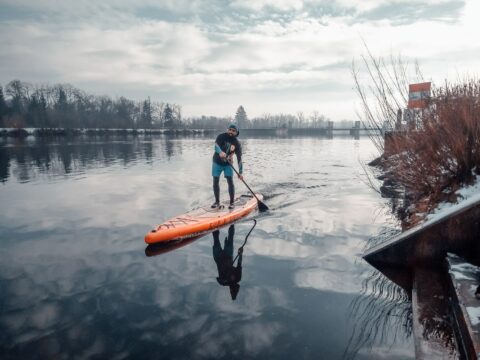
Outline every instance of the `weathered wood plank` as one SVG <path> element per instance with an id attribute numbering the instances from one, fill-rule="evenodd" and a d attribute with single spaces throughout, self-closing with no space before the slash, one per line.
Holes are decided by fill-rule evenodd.
<path id="1" fill-rule="evenodd" d="M 480 268 L 469 263 L 463 259 L 450 253 L 446 258 L 451 282 L 452 302 L 452 306 L 459 331 L 460 340 L 468 359 L 474 359 L 480 358 L 480 301 L 475 294 L 480 284 Z"/>
<path id="2" fill-rule="evenodd" d="M 446 291 L 442 285 L 444 281 L 438 270 L 434 270 L 420 267 L 414 269 L 414 278 L 412 292 L 412 303 L 413 329 L 416 359 L 459 359 L 460 357 L 457 351 L 454 333 L 448 313 L 449 309 Z"/>

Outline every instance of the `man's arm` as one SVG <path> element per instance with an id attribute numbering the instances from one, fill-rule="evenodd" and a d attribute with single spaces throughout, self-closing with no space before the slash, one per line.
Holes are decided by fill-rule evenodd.
<path id="1" fill-rule="evenodd" d="M 226 157 L 226 153 L 222 150 L 219 144 L 220 140 L 220 134 L 216 139 L 214 149 L 216 153 L 220 156 L 220 158 L 224 159 Z"/>

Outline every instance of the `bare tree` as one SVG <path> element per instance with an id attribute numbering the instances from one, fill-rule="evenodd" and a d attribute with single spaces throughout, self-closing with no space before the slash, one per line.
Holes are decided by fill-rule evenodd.
<path id="1" fill-rule="evenodd" d="M 412 82 L 421 82 L 423 79 L 417 63 L 415 65 L 414 74 L 409 75 L 410 65 L 399 56 L 392 56 L 387 60 L 381 57 L 376 59 L 365 44 L 367 54 L 362 56 L 361 69 L 354 61 L 352 64 L 352 73 L 355 85 L 355 89 L 360 99 L 361 105 L 361 109 L 358 115 L 365 127 L 377 130 L 371 133 L 371 139 L 381 155 L 384 151 L 384 145 L 383 134 L 385 130 L 391 129 L 395 128 L 398 110 L 407 108 L 408 99 L 408 85 Z"/>

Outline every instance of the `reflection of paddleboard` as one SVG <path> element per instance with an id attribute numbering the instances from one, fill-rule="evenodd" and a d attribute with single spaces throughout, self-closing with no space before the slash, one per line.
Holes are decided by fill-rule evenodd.
<path id="1" fill-rule="evenodd" d="M 198 236 L 230 223 L 247 215 L 257 207 L 257 200 L 251 195 L 243 195 L 235 199 L 235 208 L 230 210 L 228 207 L 228 201 L 222 203 L 220 208 L 213 209 L 208 206 L 201 207 L 170 219 L 159 225 L 145 236 L 145 242 L 150 244 L 180 239 L 184 239 Z M 256 194 L 260 201 L 263 199 L 262 195 Z"/>
<path id="2" fill-rule="evenodd" d="M 186 239 L 180 240 L 176 240 L 165 242 L 161 242 L 153 244 L 148 245 L 145 250 L 145 255 L 148 257 L 156 256 L 162 254 L 178 249 L 187 245 L 195 241 L 203 236 L 203 235 L 199 236 Z"/>

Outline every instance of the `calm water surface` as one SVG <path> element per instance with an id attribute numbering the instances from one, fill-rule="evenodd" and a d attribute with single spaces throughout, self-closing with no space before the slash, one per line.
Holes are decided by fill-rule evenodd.
<path id="1" fill-rule="evenodd" d="M 213 140 L 204 138 L 126 138 L 57 140 L 53 141 L 0 139 L 0 358 L 76 358 L 209 359 L 213 358 L 328 359 L 396 359 L 413 358 L 409 304 L 404 292 L 360 260 L 360 255 L 369 238 L 377 234 L 389 221 L 386 201 L 368 186 L 361 164 L 375 156 L 375 149 L 367 138 L 259 138 L 243 139 L 245 178 L 251 187 L 262 193 L 272 211 L 243 220 L 234 226 L 234 257 L 256 219 L 257 223 L 243 249 L 242 276 L 236 299 L 232 299 L 231 289 L 216 281 L 219 274 L 213 255 L 214 236 L 210 234 L 176 248 L 161 248 L 146 252 L 143 236 L 156 224 L 167 218 L 212 201 L 210 172 Z M 229 227 L 220 230 L 219 238 L 222 248 Z M 244 186 L 236 180 L 237 193 L 246 193 Z M 226 180 L 221 181 L 222 196 L 227 197 Z"/>

